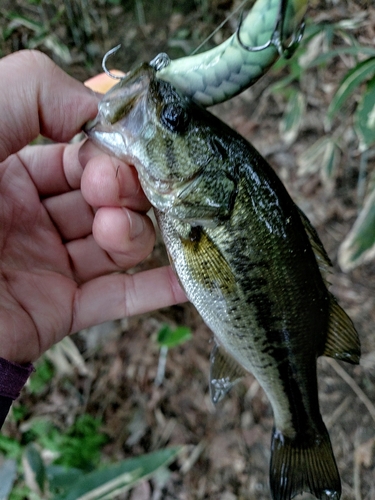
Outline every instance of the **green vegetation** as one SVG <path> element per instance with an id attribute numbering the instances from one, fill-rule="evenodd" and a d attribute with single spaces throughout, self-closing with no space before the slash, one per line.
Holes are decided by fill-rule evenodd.
<path id="1" fill-rule="evenodd" d="M 8 458 L 0 464 L 0 498 L 12 500 L 21 500 L 25 498 L 32 500 L 76 500 L 85 494 L 85 499 L 111 499 L 135 486 L 139 482 L 155 474 L 174 460 L 181 451 L 182 447 L 167 448 L 135 458 L 120 461 L 114 464 L 101 464 L 101 448 L 108 440 L 108 436 L 100 430 L 101 422 L 90 415 L 84 414 L 79 416 L 69 428 L 63 432 L 45 418 L 33 420 L 21 440 L 10 438 L 0 435 L 0 453 Z"/>
<path id="2" fill-rule="evenodd" d="M 294 57 L 290 60 L 280 60 L 276 66 L 275 71 L 288 67 L 288 75 L 277 82 L 268 91 L 284 95 L 287 102 L 283 119 L 280 125 L 280 130 L 285 141 L 290 144 L 296 140 L 301 126 L 307 114 L 306 96 L 301 90 L 301 81 L 313 68 L 318 69 L 328 68 L 335 58 L 351 56 L 354 66 L 347 71 L 336 90 L 327 110 L 325 123 L 326 135 L 310 146 L 299 158 L 301 173 L 312 173 L 320 171 L 323 183 L 330 188 L 337 173 L 342 145 L 342 135 L 349 123 L 357 137 L 358 145 L 361 156 L 359 168 L 357 195 L 357 204 L 359 208 L 358 218 L 339 250 L 339 263 L 344 270 L 350 270 L 362 263 L 373 259 L 375 252 L 375 182 L 369 181 L 366 186 L 368 153 L 375 145 L 375 48 L 361 45 L 351 33 L 360 21 L 352 20 L 335 23 L 325 23 L 308 26 L 303 40 Z M 333 48 L 333 40 L 339 38 L 346 44 L 338 48 Z M 368 194 L 364 200 L 364 192 Z"/>

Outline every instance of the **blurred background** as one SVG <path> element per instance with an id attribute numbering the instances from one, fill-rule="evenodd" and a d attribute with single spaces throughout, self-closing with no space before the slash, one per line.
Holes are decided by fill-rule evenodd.
<path id="1" fill-rule="evenodd" d="M 209 357 L 213 337 L 190 303 L 106 324 L 78 333 L 51 349 L 37 364 L 37 370 L 9 415 L 0 437 L 0 499 L 104 499 L 155 500 L 160 499 L 269 500 L 268 471 L 272 417 L 270 405 L 255 379 L 249 374 L 216 408 L 211 403 L 208 390 Z M 375 91 L 375 8 L 373 0 L 310 0 L 304 39 L 291 61 L 282 60 L 250 90 L 210 110 L 252 142 L 277 171 L 296 203 L 302 208 L 315 226 L 334 265 L 331 290 L 356 324 L 361 339 L 363 354 L 360 367 L 345 366 L 325 357 L 318 360 L 321 410 L 328 427 L 343 483 L 342 500 L 375 500 Z M 100 72 L 102 56 L 120 42 L 121 48 L 108 65 L 125 71 L 163 51 L 175 58 L 190 54 L 240 3 L 230 0 L 122 0 L 2 0 L 0 7 L 0 57 L 28 47 L 43 51 L 67 72 L 82 82 Z M 135 271 L 168 263 L 160 237 L 152 254 Z M 201 50 L 222 42 L 235 31 L 239 19 L 236 14 Z M 243 8 L 251 9 L 251 0 Z"/>

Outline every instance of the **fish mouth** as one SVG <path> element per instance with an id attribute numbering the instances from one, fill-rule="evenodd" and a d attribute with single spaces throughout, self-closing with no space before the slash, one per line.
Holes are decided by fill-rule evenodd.
<path id="1" fill-rule="evenodd" d="M 85 133 L 99 148 L 120 159 L 128 159 L 131 154 L 131 147 L 140 137 L 143 133 L 146 127 L 150 122 L 150 112 L 148 104 L 148 91 L 150 83 L 150 68 L 142 65 L 138 70 L 130 74 L 129 77 L 122 80 L 108 92 L 103 97 L 98 106 L 98 113 L 95 118 L 84 125 L 83 130 Z"/>

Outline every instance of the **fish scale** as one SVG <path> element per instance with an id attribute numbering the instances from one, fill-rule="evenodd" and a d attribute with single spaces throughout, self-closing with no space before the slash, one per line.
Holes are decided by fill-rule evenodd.
<path id="1" fill-rule="evenodd" d="M 132 72 L 102 99 L 97 118 L 86 130 L 89 136 L 99 147 L 136 166 L 143 189 L 153 206 L 172 265 L 186 293 L 214 334 L 216 341 L 211 357 L 210 385 L 213 402 L 219 401 L 246 371 L 254 374 L 271 402 L 274 415 L 274 427 L 271 444 L 270 479 L 271 493 L 274 500 L 288 500 L 305 490 L 322 500 L 339 500 L 341 492 L 341 484 L 328 433 L 320 414 L 317 387 L 316 358 L 322 354 L 358 364 L 360 352 L 358 336 L 351 321 L 327 288 L 326 277 L 330 262 L 315 231 L 306 217 L 294 203 L 276 174 L 260 154 L 237 133 L 167 83 L 158 80 L 152 67 L 144 64 Z"/>

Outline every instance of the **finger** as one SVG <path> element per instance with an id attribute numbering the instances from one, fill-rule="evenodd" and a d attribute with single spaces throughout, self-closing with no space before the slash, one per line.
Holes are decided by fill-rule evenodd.
<path id="1" fill-rule="evenodd" d="M 106 251 L 99 246 L 92 235 L 89 235 L 88 237 L 75 240 L 66 243 L 66 248 L 68 252 L 75 279 L 79 283 L 84 283 L 96 278 L 112 272 L 123 271 L 111 258 Z"/>
<path id="2" fill-rule="evenodd" d="M 123 269 L 128 269 L 134 266 L 143 260 L 152 252 L 155 242 L 155 231 L 151 220 L 145 215 L 123 208 L 107 207 L 103 207 L 98 210 L 95 216 L 93 227 L 93 235 L 100 247 L 107 251 L 116 264 Z"/>
<path id="3" fill-rule="evenodd" d="M 80 190 L 74 190 L 60 195 L 47 198 L 43 200 L 43 204 L 59 232 L 63 240 L 68 241 L 88 236 L 92 231 L 92 225 L 94 218 L 92 208 L 86 203 L 81 194 Z"/>
<path id="4" fill-rule="evenodd" d="M 81 185 L 82 192 L 85 199 L 91 206 L 125 206 L 133 210 L 145 212 L 149 210 L 150 205 L 140 186 L 137 173 L 134 167 L 132 167 L 121 161 L 107 155 L 101 154 L 94 156 L 88 161 L 82 174 Z"/>
<path id="5" fill-rule="evenodd" d="M 88 327 L 107 321 L 140 314 L 186 301 L 186 297 L 178 282 L 176 277 L 171 268 L 168 266 L 138 273 L 133 275 L 121 274 L 100 277 L 85 284 L 81 288 L 76 294 L 74 302 L 73 322 L 71 332 L 75 332 Z"/>
<path id="6" fill-rule="evenodd" d="M 83 169 L 78 156 L 81 145 L 81 143 L 73 144 L 59 144 L 27 146 L 20 151 L 18 155 L 36 187 L 40 196 L 50 196 L 67 192 L 68 191 L 79 188 Z"/>
<path id="7" fill-rule="evenodd" d="M 2 112 L 2 118 L 0 122 L 0 161 L 28 144 L 40 133 L 58 142 L 64 142 L 70 140 L 82 127 L 85 122 L 94 117 L 97 111 L 98 99 L 93 92 L 58 68 L 47 56 L 37 51 L 26 50 L 7 56 L 0 60 L 0 73 L 4 90 L 0 95 L 0 108 Z"/>
<path id="8" fill-rule="evenodd" d="M 77 281 L 83 283 L 109 272 L 126 270 L 136 265 L 143 260 L 152 252 L 155 240 L 155 233 L 152 223 L 148 217 L 122 208 L 100 208 L 95 216 L 93 228 L 93 235 L 68 242 L 66 246 Z"/>

